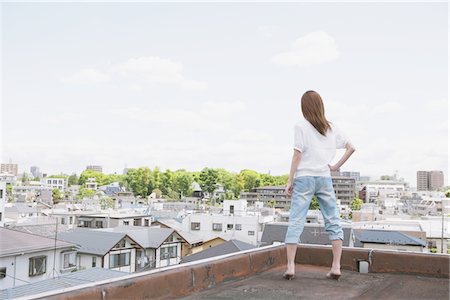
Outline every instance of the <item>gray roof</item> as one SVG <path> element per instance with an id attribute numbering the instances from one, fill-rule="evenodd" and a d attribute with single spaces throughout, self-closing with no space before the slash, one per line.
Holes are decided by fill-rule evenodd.
<path id="1" fill-rule="evenodd" d="M 207 249 L 191 255 L 182 258 L 181 263 L 190 262 L 203 259 L 222 255 L 246 250 L 256 248 L 256 247 L 252 245 L 238 240 L 233 239 L 216 246 Z"/>
<path id="2" fill-rule="evenodd" d="M 123 276 L 129 273 L 112 270 L 100 268 L 92 268 L 90 269 L 84 270 L 61 275 L 58 277 L 47 279 L 7 289 L 0 290 L 0 300 L 17 298 L 27 296 L 32 296 L 41 293 L 47 292 L 58 289 L 67 288 L 79 285 Z"/>
<path id="3" fill-rule="evenodd" d="M 100 255 L 102 256 L 106 254 L 121 240 L 127 235 L 125 233 L 117 232 L 112 232 L 102 231 L 83 229 L 78 229 L 60 233 L 59 234 L 59 239 L 67 241 L 76 244 L 80 246 L 77 252 L 86 253 Z"/>
<path id="4" fill-rule="evenodd" d="M 304 229 L 300 237 L 301 243 L 308 244 L 330 245 L 331 244 L 328 233 L 324 230 L 324 225 L 319 224 L 305 223 Z M 280 222 L 276 223 L 269 223 L 265 225 L 261 239 L 261 244 L 262 246 L 274 244 L 272 243 L 277 242 L 284 242 L 288 224 L 287 222 Z M 351 228 L 349 227 L 342 226 L 343 231 L 344 235 L 343 246 L 349 246 L 350 239 L 351 235 Z"/>
<path id="5" fill-rule="evenodd" d="M 25 203 L 16 202 L 13 206 L 9 207 L 5 207 L 5 213 L 9 212 L 26 213 L 37 213 L 38 211 L 36 207 L 33 207 L 29 206 Z"/>
<path id="6" fill-rule="evenodd" d="M 148 227 L 126 226 L 121 226 L 119 227 L 111 228 L 113 232 L 120 233 L 127 233 L 129 237 L 130 237 L 144 248 L 152 248 L 156 249 L 160 247 L 163 242 L 175 231 L 170 228 Z"/>
<path id="7" fill-rule="evenodd" d="M 398 231 L 384 230 L 362 230 L 355 230 L 355 246 L 359 246 L 363 243 L 391 244 L 398 245 L 404 245 L 421 246 L 426 247 L 426 242 L 418 238 L 413 237 Z"/>
<path id="8" fill-rule="evenodd" d="M 41 236 L 0 227 L 0 257 L 7 256 L 19 253 L 26 253 L 45 250 L 52 249 L 55 247 L 55 239 L 45 237 Z M 58 239 L 56 242 L 56 248 L 76 248 L 75 244 Z"/>
<path id="9" fill-rule="evenodd" d="M 20 224 L 15 224 L 9 228 L 15 229 L 13 230 L 29 233 L 51 238 L 54 238 L 56 230 L 56 228 L 55 223 L 49 224 L 38 224 L 26 225 L 22 224 L 18 223 Z M 68 225 L 58 224 L 58 234 L 65 231 L 69 230 L 69 226 Z"/>

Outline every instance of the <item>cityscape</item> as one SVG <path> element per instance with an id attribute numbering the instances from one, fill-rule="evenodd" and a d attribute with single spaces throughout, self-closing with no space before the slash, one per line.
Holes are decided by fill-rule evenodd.
<path id="1" fill-rule="evenodd" d="M 0 299 L 356 299 L 447 299 L 450 295 L 450 202 L 448 71 L 448 3 L 351 1 L 347 2 L 285 2 L 147 1 L 129 2 L 104 1 L 38 2 L 4 1 L 0 4 L 1 61 L 0 184 Z M 340 141 L 326 146 L 328 168 L 322 164 L 330 200 L 332 181 L 339 217 L 332 222 L 343 230 L 342 257 L 335 251 L 340 242 L 330 241 L 330 217 L 325 218 L 324 199 L 312 196 L 302 233 L 298 244 L 285 240 L 293 204 L 289 191 L 296 174 L 289 163 L 316 151 L 302 142 L 309 140 L 296 131 L 304 112 L 302 94 L 312 90 L 323 99 L 322 132 L 311 122 L 305 126 L 324 135 L 327 124 Z M 342 273 L 327 272 L 330 265 Z M 294 265 L 294 275 L 286 264 Z"/>

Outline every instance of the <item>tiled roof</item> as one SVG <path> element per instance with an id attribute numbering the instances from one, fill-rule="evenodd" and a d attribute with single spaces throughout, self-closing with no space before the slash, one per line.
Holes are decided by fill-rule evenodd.
<path id="1" fill-rule="evenodd" d="M 22 253 L 33 252 L 42 250 L 53 249 L 55 246 L 55 239 L 45 237 L 41 236 L 0 227 L 0 257 L 12 255 L 18 253 Z M 58 239 L 56 242 L 56 248 L 73 248 L 77 246 L 75 244 Z"/>
<path id="2" fill-rule="evenodd" d="M 207 249 L 191 255 L 182 258 L 181 263 L 190 262 L 203 259 L 222 255 L 241 251 L 256 248 L 252 245 L 238 240 L 232 240 L 228 241 L 216 246 Z"/>
<path id="3" fill-rule="evenodd" d="M 29 296 L 54 290 L 72 287 L 90 282 L 95 282 L 127 275 L 129 273 L 100 268 L 94 268 L 90 269 L 84 270 L 66 274 L 53 278 L 39 281 L 3 290 L 0 290 L 0 300 Z"/>
<path id="4" fill-rule="evenodd" d="M 59 238 L 66 241 L 79 245 L 81 247 L 77 250 L 82 253 L 86 253 L 100 255 L 104 255 L 110 251 L 119 241 L 123 239 L 126 235 L 125 233 L 100 231 L 84 229 L 78 229 L 60 233 L 59 234 Z"/>
<path id="5" fill-rule="evenodd" d="M 364 243 L 390 244 L 403 245 L 421 246 L 425 247 L 426 245 L 425 241 L 408 235 L 397 231 L 383 230 L 355 230 L 355 237 L 357 241 Z"/>

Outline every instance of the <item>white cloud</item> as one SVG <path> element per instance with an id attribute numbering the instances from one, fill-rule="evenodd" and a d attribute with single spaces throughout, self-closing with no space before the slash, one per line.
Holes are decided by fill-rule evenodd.
<path id="1" fill-rule="evenodd" d="M 294 42 L 291 50 L 278 54 L 272 58 L 272 62 L 279 65 L 294 66 L 303 67 L 328 62 L 337 59 L 340 55 L 333 37 L 322 31 L 316 31 L 299 38 Z"/>
<path id="2" fill-rule="evenodd" d="M 110 76 L 95 69 L 91 68 L 86 68 L 88 69 L 83 69 L 79 71 L 68 77 L 61 79 L 61 81 L 65 83 L 76 84 L 86 84 L 99 83 L 106 82 L 110 80 Z"/>
<path id="3" fill-rule="evenodd" d="M 185 89 L 197 91 L 205 90 L 207 87 L 207 83 L 195 80 L 190 80 L 185 78 L 182 73 L 183 69 L 182 64 L 168 59 L 161 58 L 157 56 L 146 56 L 148 57 L 131 58 L 124 62 L 116 64 L 109 69 L 113 74 L 116 73 L 125 76 L 143 83 L 166 84 L 175 84 Z"/>

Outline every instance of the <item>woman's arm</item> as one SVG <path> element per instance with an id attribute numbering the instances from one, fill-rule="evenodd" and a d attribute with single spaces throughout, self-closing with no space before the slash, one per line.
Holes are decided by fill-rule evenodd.
<path id="1" fill-rule="evenodd" d="M 293 185 L 294 176 L 297 170 L 299 163 L 301 159 L 301 152 L 297 150 L 294 150 L 294 152 L 292 158 L 289 176 L 287 185 L 285 190 L 285 194 L 289 197 L 292 195 Z"/>
<path id="2" fill-rule="evenodd" d="M 345 146 L 346 151 L 345 152 L 339 161 L 333 166 L 329 165 L 331 171 L 338 171 L 340 168 L 356 150 L 354 146 L 350 143 L 347 143 Z"/>

